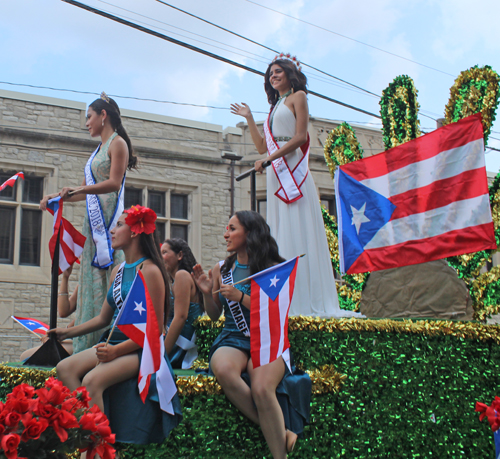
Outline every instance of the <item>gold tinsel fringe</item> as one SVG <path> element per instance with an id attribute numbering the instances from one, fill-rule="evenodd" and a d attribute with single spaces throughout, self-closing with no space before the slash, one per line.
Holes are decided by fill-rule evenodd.
<path id="1" fill-rule="evenodd" d="M 315 370 L 307 370 L 306 373 L 310 376 L 312 383 L 312 393 L 316 395 L 339 392 L 342 385 L 347 378 L 347 376 L 336 371 L 333 365 L 324 365 Z"/>
<path id="2" fill-rule="evenodd" d="M 291 316 L 289 320 L 289 331 L 319 331 L 328 333 L 356 331 L 361 332 L 381 332 L 415 334 L 421 334 L 429 336 L 453 336 L 457 338 L 475 339 L 483 341 L 492 340 L 500 344 L 500 327 L 473 322 L 464 322 L 444 320 L 417 320 L 405 319 L 401 320 L 381 319 L 362 319 L 356 318 L 334 319 L 324 319 L 306 316 Z M 201 317 L 197 322 L 199 327 L 206 328 L 210 322 L 209 317 Z M 223 319 L 216 322 L 221 328 L 223 325 Z"/>
<path id="3" fill-rule="evenodd" d="M 25 367 L 16 367 L 0 364 L 0 378 L 2 382 L 7 384 L 12 387 L 16 386 L 22 383 L 26 383 L 36 388 L 40 388 L 44 386 L 46 380 L 51 376 L 56 377 L 56 369 L 47 370 L 43 370 L 39 368 Z"/>
<path id="4" fill-rule="evenodd" d="M 484 305 L 488 291 L 488 286 L 492 284 L 497 284 L 500 278 L 500 266 L 494 266 L 491 270 L 480 275 L 472 282 L 471 293 L 474 300 L 474 317 L 478 320 L 483 320 L 492 315 L 500 312 L 500 305 L 496 304 Z"/>

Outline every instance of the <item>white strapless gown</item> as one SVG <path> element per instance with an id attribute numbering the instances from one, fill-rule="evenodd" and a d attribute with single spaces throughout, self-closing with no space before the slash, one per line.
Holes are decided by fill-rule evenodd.
<path id="1" fill-rule="evenodd" d="M 306 253 L 305 257 L 299 259 L 294 292 L 290 310 L 290 316 L 302 315 L 324 317 L 361 317 L 361 315 L 350 311 L 340 309 L 319 200 L 312 174 L 309 172 L 301 188 L 304 197 L 290 204 L 283 202 L 274 194 L 281 186 L 271 165 L 267 170 L 267 222 L 278 245 L 281 256 L 287 259 Z M 296 119 L 291 111 L 282 100 L 275 111 L 272 128 L 273 137 L 294 137 L 296 126 Z M 286 155 L 287 163 L 292 171 L 302 156 L 301 149 L 297 150 Z M 277 142 L 280 147 L 287 142 Z"/>

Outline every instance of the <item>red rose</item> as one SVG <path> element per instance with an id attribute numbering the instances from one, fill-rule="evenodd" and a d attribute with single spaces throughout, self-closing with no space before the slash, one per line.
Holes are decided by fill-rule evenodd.
<path id="1" fill-rule="evenodd" d="M 8 395 L 8 399 L 13 398 L 32 398 L 35 392 L 34 388 L 26 383 L 22 383 L 15 387 L 14 388 L 12 392 Z"/>
<path id="2" fill-rule="evenodd" d="M 86 413 L 81 417 L 80 422 L 80 424 L 82 428 L 82 429 L 87 430 L 92 432 L 96 432 L 97 428 L 97 427 L 94 420 L 94 416 L 88 413 Z"/>
<path id="3" fill-rule="evenodd" d="M 81 406 L 85 408 L 89 408 L 89 403 L 91 399 L 86 388 L 84 387 L 78 387 L 73 393 L 73 394 L 80 402 Z"/>
<path id="4" fill-rule="evenodd" d="M 5 417 L 5 421 L 4 421 L 6 426 L 9 427 L 13 428 L 17 426 L 21 418 L 20 414 L 16 412 L 9 412 Z"/>
<path id="5" fill-rule="evenodd" d="M 41 418 L 37 420 L 36 418 L 32 418 L 25 426 L 25 428 L 22 434 L 21 441 L 25 442 L 31 439 L 35 440 L 39 438 L 41 434 L 46 430 L 49 424 L 48 419 Z"/>
<path id="6" fill-rule="evenodd" d="M 43 403 L 40 399 L 38 399 L 36 404 L 33 409 L 33 411 L 36 415 L 49 419 L 56 417 L 59 411 L 57 408 L 52 405 L 47 403 Z"/>
<path id="7" fill-rule="evenodd" d="M 2 439 L 0 445 L 4 452 L 5 456 L 9 459 L 14 459 L 18 458 L 17 449 L 20 442 L 20 436 L 16 434 L 6 434 Z"/>

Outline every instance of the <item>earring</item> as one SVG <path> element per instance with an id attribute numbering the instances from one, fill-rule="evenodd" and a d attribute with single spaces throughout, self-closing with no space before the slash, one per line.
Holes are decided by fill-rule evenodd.
<path id="1" fill-rule="evenodd" d="M 104 118 L 102 121 L 102 127 L 104 127 Z"/>

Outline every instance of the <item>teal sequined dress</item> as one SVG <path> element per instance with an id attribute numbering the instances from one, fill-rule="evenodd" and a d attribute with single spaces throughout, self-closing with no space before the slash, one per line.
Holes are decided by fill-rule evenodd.
<path id="1" fill-rule="evenodd" d="M 285 375 L 275 391 L 283 412 L 286 428 L 300 435 L 303 431 L 305 425 L 309 423 L 312 384 L 308 374 L 292 366 L 292 374 L 286 366 Z M 219 299 L 224 308 L 225 322 L 224 328 L 212 345 L 209 355 L 209 362 L 217 349 L 221 347 L 232 347 L 240 350 L 250 357 L 250 338 L 243 335 L 237 327 L 225 298 L 219 294 Z M 250 276 L 250 266 L 242 265 L 236 261 L 233 270 L 233 282 L 237 282 Z M 247 295 L 251 294 L 251 287 L 249 282 L 235 285 L 233 286 Z M 247 324 L 250 328 L 250 310 L 243 306 L 241 308 Z M 251 386 L 249 375 L 245 371 L 241 376 L 247 384 Z"/>
<path id="2" fill-rule="evenodd" d="M 182 420 L 182 411 L 178 393 L 174 397 L 172 401 L 175 415 L 171 415 L 161 410 L 156 387 L 156 379 L 154 374 L 151 381 L 148 395 L 144 404 L 141 400 L 138 389 L 138 380 L 137 376 L 107 388 L 103 395 L 105 413 L 109 420 L 111 429 L 116 436 L 116 441 L 126 443 L 142 444 L 161 443 Z M 132 285 L 136 272 L 136 267 L 146 259 L 141 259 L 133 264 L 125 266 L 121 290 L 122 298 L 126 297 Z M 115 328 L 110 341 L 111 344 L 117 344 L 128 339 L 122 332 Z M 115 311 L 113 321 L 118 311 L 114 299 L 111 285 L 107 295 L 108 302 Z M 168 356 L 164 355 L 171 373 L 173 372 Z M 108 331 L 101 336 L 101 341 L 105 341 Z M 140 361 L 142 354 L 142 349 L 138 351 Z"/>

